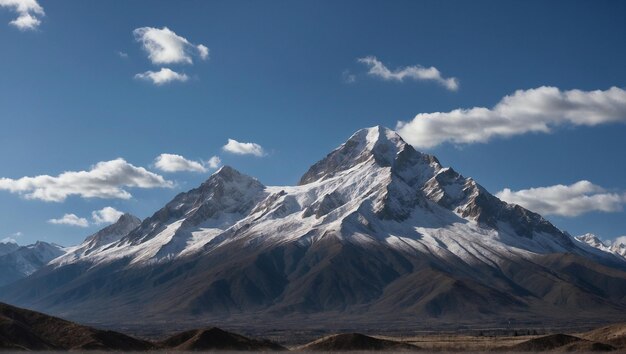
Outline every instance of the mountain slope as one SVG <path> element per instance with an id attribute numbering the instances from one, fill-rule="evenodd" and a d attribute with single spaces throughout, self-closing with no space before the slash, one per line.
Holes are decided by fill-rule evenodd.
<path id="1" fill-rule="evenodd" d="M 66 254 L 53 260 L 51 264 L 57 266 L 70 263 L 75 262 L 92 254 L 97 254 L 103 252 L 112 244 L 118 241 L 135 229 L 141 224 L 141 220 L 134 216 L 129 214 L 123 214 L 116 222 L 87 237 L 80 245 L 68 248 Z"/>
<path id="2" fill-rule="evenodd" d="M 418 152 L 391 130 L 376 127 L 360 130 L 303 175 L 298 186 L 267 187 L 227 166 L 220 169 L 198 188 L 180 194 L 127 235 L 93 252 L 47 266 L 11 288 L 0 289 L 0 297 L 14 303 L 90 321 L 169 321 L 223 319 L 246 321 L 253 318 L 282 325 L 306 320 L 311 325 L 350 323 L 357 326 L 373 322 L 419 326 L 419 320 L 447 322 L 535 321 L 539 318 L 554 321 L 601 321 L 626 315 L 626 261 L 577 242 L 539 215 L 521 207 L 500 201 L 475 181 L 441 165 L 435 157 Z"/>

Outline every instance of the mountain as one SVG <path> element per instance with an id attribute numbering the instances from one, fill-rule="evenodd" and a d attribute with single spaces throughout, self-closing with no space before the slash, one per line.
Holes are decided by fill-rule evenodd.
<path id="1" fill-rule="evenodd" d="M 67 321 L 40 313 L 23 309 L 0 303 L 0 350 L 26 350 L 30 351 L 55 350 L 110 350 L 131 351 L 146 350 L 154 348 L 151 343 L 136 339 L 117 332 L 99 330 Z"/>
<path id="2" fill-rule="evenodd" d="M 626 244 L 619 242 L 604 242 L 599 239 L 596 235 L 589 233 L 583 235 L 574 237 L 576 240 L 599 250 L 621 257 L 626 258 Z"/>
<path id="3" fill-rule="evenodd" d="M 93 323 L 166 326 L 178 323 L 217 321 L 247 324 L 251 326 L 350 328 L 377 326 L 398 327 L 453 326 L 468 323 L 484 326 L 507 323 L 589 323 L 623 319 L 626 313 L 626 261 L 575 240 L 536 213 L 498 199 L 472 179 L 444 166 L 433 156 L 416 151 L 392 130 L 381 127 L 361 129 L 304 174 L 297 186 L 268 186 L 229 167 L 222 167 L 197 188 L 182 193 L 127 234 L 106 245 L 58 259 L 27 278 L 0 290 L 0 298 L 8 302 Z"/>
<path id="4" fill-rule="evenodd" d="M 0 286 L 10 284 L 31 274 L 45 265 L 53 259 L 61 255 L 65 252 L 62 246 L 39 241 L 34 244 L 21 247 L 14 243 L 6 244 L 0 244 L 0 280 Z"/>

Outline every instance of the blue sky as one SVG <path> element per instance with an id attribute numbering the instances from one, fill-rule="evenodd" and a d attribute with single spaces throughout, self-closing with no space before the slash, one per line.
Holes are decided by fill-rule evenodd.
<path id="1" fill-rule="evenodd" d="M 607 240 L 626 234 L 626 159 L 626 103 L 623 90 L 626 86 L 626 3 L 615 1 L 392 1 L 185 1 L 92 1 L 0 0 L 0 179 L 0 239 L 11 236 L 23 245 L 40 239 L 70 246 L 106 224 L 95 221 L 91 213 L 109 207 L 146 218 L 178 193 L 196 187 L 215 170 L 207 161 L 213 156 L 268 185 L 295 184 L 308 167 L 361 128 L 380 124 L 394 129 L 399 121 L 407 123 L 400 134 L 423 151 L 435 154 L 443 164 L 477 180 L 493 194 L 510 188 L 507 198 L 545 211 L 549 220 L 573 234 L 592 232 Z M 59 197 L 49 183 L 22 179 L 42 175 L 57 176 L 65 171 L 90 171 L 99 162 L 108 162 L 123 158 L 100 168 L 135 173 L 132 181 L 101 198 L 76 190 Z M 177 154 L 200 165 L 184 165 L 193 171 L 164 172 L 154 160 L 161 154 Z M 185 161 L 165 156 L 161 168 L 181 169 Z M 78 216 L 80 226 L 49 222 L 68 214 Z M 168 52 L 150 51 L 143 46 L 168 41 Z M 165 67 L 178 75 L 162 72 L 158 83 L 149 78 Z M 223 149 L 229 139 L 258 145 L 231 144 L 230 152 Z M 32 6 L 22 11 L 15 3 L 39 4 L 41 13 Z M 485 107 L 477 111 L 463 111 L 454 118 L 448 111 Z M 503 124 L 496 134 L 487 134 L 490 124 Z M 31 185 L 47 185 L 37 196 Z M 498 102 L 520 90 L 516 96 L 497 107 Z M 208 48 L 208 55 L 197 48 L 200 44 Z M 446 85 L 454 79 L 458 87 Z M 526 107 L 540 107 L 530 113 Z M 436 118 L 428 113 L 443 112 Z"/>

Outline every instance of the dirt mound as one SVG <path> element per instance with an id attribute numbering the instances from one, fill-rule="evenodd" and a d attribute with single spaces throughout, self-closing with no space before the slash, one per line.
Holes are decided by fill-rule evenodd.
<path id="1" fill-rule="evenodd" d="M 36 312 L 23 309 L 0 303 L 0 349 L 47 350 L 112 350 L 131 351 L 148 350 L 154 348 L 151 343 L 133 338 L 117 332 L 99 330 Z"/>
<path id="2" fill-rule="evenodd" d="M 508 347 L 501 349 L 508 351 L 530 352 L 559 351 L 569 352 L 574 351 L 608 351 L 615 350 L 615 347 L 602 343 L 594 342 L 574 336 L 563 334 L 553 334 L 536 338 Z"/>
<path id="3" fill-rule="evenodd" d="M 380 339 L 357 333 L 347 333 L 328 336 L 314 341 L 299 348 L 300 350 L 309 351 L 388 351 L 407 351 L 418 350 L 419 348 L 409 344 L 388 340 Z"/>
<path id="4" fill-rule="evenodd" d="M 286 350 L 286 348 L 270 341 L 264 341 L 252 339 L 233 333 L 228 332 L 215 327 L 207 329 L 191 330 L 177 334 L 159 343 L 159 347 L 184 351 L 226 350 L 241 351 L 269 351 Z"/>
<path id="5" fill-rule="evenodd" d="M 616 347 L 621 348 L 626 348 L 626 324 L 622 323 L 603 327 L 587 332 L 581 334 L 581 337 L 590 340 L 609 344 Z"/>

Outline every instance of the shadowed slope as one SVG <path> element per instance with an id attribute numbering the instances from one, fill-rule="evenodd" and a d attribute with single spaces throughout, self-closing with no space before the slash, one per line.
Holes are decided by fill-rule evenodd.
<path id="1" fill-rule="evenodd" d="M 0 349 L 45 350 L 119 350 L 128 351 L 147 350 L 154 347 L 151 343 L 136 339 L 117 332 L 99 330 L 74 323 L 40 313 L 23 309 L 0 303 Z"/>

